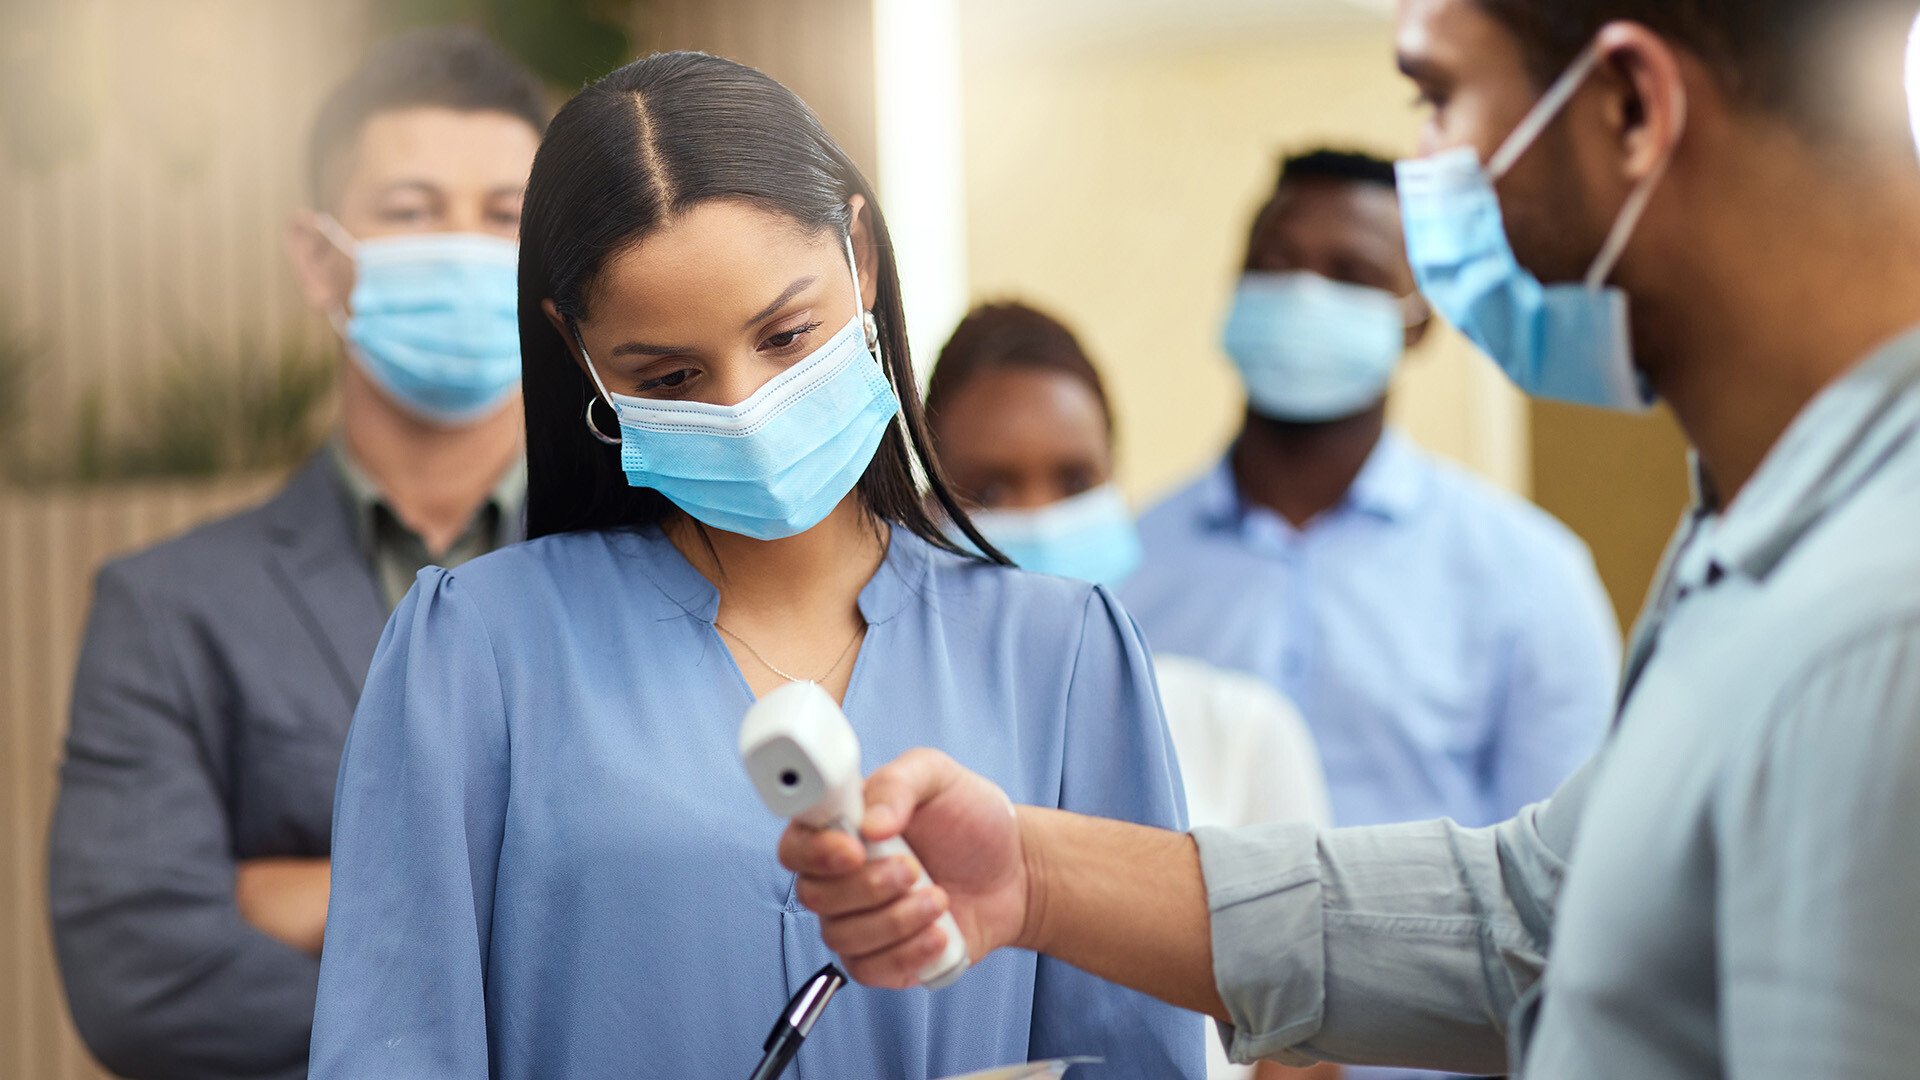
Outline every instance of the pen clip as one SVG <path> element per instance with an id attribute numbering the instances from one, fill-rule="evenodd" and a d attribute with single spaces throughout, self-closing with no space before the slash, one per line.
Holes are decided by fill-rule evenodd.
<path id="1" fill-rule="evenodd" d="M 792 998 L 777 1020 L 762 1049 L 770 1051 L 786 1030 L 796 1031 L 802 1039 L 808 1036 L 829 1002 L 846 981 L 846 976 L 834 965 L 828 964 L 810 978 Z"/>

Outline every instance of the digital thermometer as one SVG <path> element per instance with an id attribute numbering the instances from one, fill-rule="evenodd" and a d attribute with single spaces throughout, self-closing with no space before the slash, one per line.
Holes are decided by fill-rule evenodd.
<path id="1" fill-rule="evenodd" d="M 740 754 L 763 803 L 776 815 L 819 829 L 836 829 L 860 839 L 859 827 L 865 813 L 860 745 L 850 723 L 834 699 L 816 683 L 794 681 L 765 695 L 747 712 L 739 735 Z M 970 965 L 964 938 L 950 914 L 942 914 L 938 924 L 947 936 L 947 946 L 938 958 L 918 973 L 922 985 L 934 991 L 956 983 Z M 869 859 L 913 855 L 903 838 L 865 844 Z M 914 890 L 931 884 L 922 868 Z"/>

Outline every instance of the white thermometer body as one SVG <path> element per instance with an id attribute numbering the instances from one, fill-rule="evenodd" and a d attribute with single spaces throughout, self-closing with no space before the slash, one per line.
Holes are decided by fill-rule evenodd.
<path id="1" fill-rule="evenodd" d="M 740 732 L 740 754 L 763 802 L 775 815 L 821 829 L 839 829 L 857 838 L 865 810 L 859 743 L 848 720 L 832 697 L 817 684 L 793 682 L 763 696 L 747 713 Z M 937 991 L 955 983 L 970 965 L 963 936 L 949 913 L 937 922 L 948 938 L 945 951 L 918 974 L 923 986 Z M 913 855 L 902 838 L 866 844 L 869 859 Z M 923 868 L 913 889 L 917 890 L 931 884 Z"/>

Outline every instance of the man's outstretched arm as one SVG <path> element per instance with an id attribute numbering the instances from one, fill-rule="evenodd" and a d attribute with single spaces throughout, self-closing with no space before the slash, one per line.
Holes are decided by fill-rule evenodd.
<path id="1" fill-rule="evenodd" d="M 1214 986 L 1207 900 L 1196 843 L 1185 834 L 1035 807 L 1013 807 L 998 787 L 933 751 L 915 751 L 875 773 L 867 785 L 866 835 L 877 841 L 905 831 L 939 886 L 908 896 L 913 871 L 895 859 L 866 864 L 863 849 L 846 834 L 793 827 L 782 840 L 782 861 L 799 875 L 799 898 L 823 920 L 823 936 L 859 982 L 903 989 L 917 984 L 916 973 L 944 947 L 944 934 L 932 923 L 951 907 L 976 959 L 1005 946 L 1048 954 L 1119 984 L 1146 991 L 1172 1004 L 1224 1019 L 1228 1013 Z"/>
<path id="2" fill-rule="evenodd" d="M 1326 1060 L 1496 1072 L 1506 1069 L 1505 1026 L 1513 1005 L 1541 970 L 1551 914 L 1585 781 L 1577 776 L 1556 800 L 1493 830 L 1464 830 L 1445 822 L 1320 834 L 1300 824 L 1202 832 L 1188 836 L 1031 807 L 1014 808 L 998 788 L 934 751 L 915 751 L 875 773 L 868 783 L 867 839 L 905 835 L 938 885 L 911 893 L 912 869 L 893 859 L 867 863 L 860 845 L 845 835 L 794 828 L 781 840 L 782 861 L 800 876 L 799 899 L 822 918 L 823 937 L 855 978 L 871 985 L 904 988 L 945 943 L 934 919 L 951 909 L 976 958 L 1006 946 L 1039 951 L 1116 982 L 1225 1021 L 1235 1059 L 1270 1057 L 1297 1064 Z"/>

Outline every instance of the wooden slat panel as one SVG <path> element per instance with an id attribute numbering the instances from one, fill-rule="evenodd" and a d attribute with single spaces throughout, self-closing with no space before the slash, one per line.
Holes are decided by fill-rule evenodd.
<path id="1" fill-rule="evenodd" d="M 303 200 L 304 132 L 322 94 L 358 56 L 366 35 L 366 3 L 287 0 L 64 0 L 58 5 L 15 6 L 0 23 L 0 32 L 21 33 L 42 64 L 48 97 L 80 102 L 61 122 L 91 133 L 72 155 L 38 155 L 0 126 L 0 326 L 45 346 L 35 408 L 23 428 L 37 446 L 63 446 L 73 438 L 73 409 L 90 386 L 100 388 L 110 403 L 109 422 L 138 430 L 163 421 L 126 390 L 170 362 L 182 341 L 205 337 L 238 362 L 245 342 L 325 344 L 332 332 L 304 312 L 284 265 L 280 239 L 286 217 Z M 30 493 L 0 489 L 0 1078 L 90 1080 L 103 1076 L 71 1031 L 51 958 L 44 901 L 44 847 L 73 665 L 97 565 L 263 495 L 275 478 L 259 476 L 200 485 L 164 485 Z"/>
<path id="2" fill-rule="evenodd" d="M 95 571 L 102 562 L 219 514 L 260 499 L 278 483 L 278 477 L 253 477 L 201 486 L 148 486 L 46 494 L 0 493 L 0 745 L 1 749 L 0 850 L 0 1076 L 55 1080 L 99 1077 L 70 1031 L 47 939 L 44 900 L 44 844 L 75 662 Z"/>
<path id="3" fill-rule="evenodd" d="M 118 423 L 152 424 L 123 391 L 136 376 L 168 363 L 184 340 L 203 335 L 229 356 L 250 341 L 330 343 L 329 327 L 304 312 L 282 256 L 281 235 L 287 216 L 304 199 L 304 131 L 323 91 L 357 55 L 364 32 L 364 5 L 224 0 L 80 0 L 62 4 L 45 29 L 55 66 L 85 88 L 92 145 L 72 156 L 43 161 L 0 139 L 0 251 L 0 327 L 10 326 L 44 346 L 41 387 L 48 407 L 27 420 L 37 439 L 68 438 L 72 406 L 89 386 L 106 389 Z"/>

